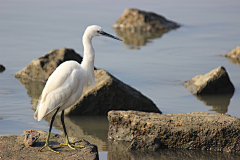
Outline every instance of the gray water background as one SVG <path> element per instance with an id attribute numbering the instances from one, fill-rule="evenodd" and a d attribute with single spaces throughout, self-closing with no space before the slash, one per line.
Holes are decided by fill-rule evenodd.
<path id="1" fill-rule="evenodd" d="M 101 26 L 107 33 L 117 34 L 111 26 L 121 15 L 126 8 L 136 8 L 154 12 L 162 15 L 169 19 L 182 24 L 181 28 L 171 31 L 156 39 L 149 39 L 145 45 L 133 47 L 105 37 L 97 37 L 92 40 L 96 53 L 95 64 L 97 68 L 106 70 L 119 79 L 133 87 L 151 99 L 164 114 L 172 113 L 199 112 L 203 111 L 212 113 L 219 112 L 240 118 L 240 66 L 230 62 L 230 60 L 222 56 L 240 44 L 240 0 L 194 0 L 151 0 L 147 1 L 123 0 L 115 1 L 105 0 L 81 1 L 73 0 L 67 1 L 59 0 L 44 1 L 16 0 L 1 0 L 0 5 L 0 63 L 7 68 L 0 76 L 0 134 L 22 134 L 25 129 L 39 129 L 48 131 L 49 122 L 43 120 L 39 122 L 33 118 L 34 112 L 31 108 L 31 99 L 23 85 L 14 77 L 15 73 L 25 67 L 34 59 L 46 54 L 51 50 L 65 47 L 72 48 L 82 55 L 83 48 L 81 40 L 85 28 L 89 25 L 96 24 Z M 225 67 L 235 88 L 235 92 L 231 99 L 217 96 L 210 97 L 210 100 L 200 100 L 189 92 L 180 82 L 188 80 L 197 75 L 206 73 L 219 66 Z M 80 117 L 66 117 L 74 129 L 71 135 L 86 139 L 98 145 L 101 159 L 105 159 L 108 155 L 109 145 L 107 139 L 108 122 L 105 116 L 84 116 Z M 172 156 L 178 159 L 180 152 L 173 149 Z M 55 126 L 53 133 L 62 133 L 61 129 Z M 195 151 L 200 157 L 206 153 Z M 219 159 L 225 154 L 217 153 Z M 219 103 L 220 99 L 224 101 Z M 79 131 L 74 133 L 75 129 Z"/>

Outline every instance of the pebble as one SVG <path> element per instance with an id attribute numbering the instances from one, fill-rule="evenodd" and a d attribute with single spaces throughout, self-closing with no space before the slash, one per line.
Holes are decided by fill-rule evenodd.
<path id="1" fill-rule="evenodd" d="M 31 146 L 34 144 L 36 140 L 40 137 L 40 133 L 35 130 L 24 130 L 25 138 L 24 142 L 28 145 Z"/>

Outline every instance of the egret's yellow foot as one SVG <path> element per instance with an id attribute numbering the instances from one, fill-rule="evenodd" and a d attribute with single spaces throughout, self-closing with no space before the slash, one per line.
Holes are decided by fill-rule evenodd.
<path id="1" fill-rule="evenodd" d="M 75 150 L 75 148 L 83 148 L 86 146 L 78 146 L 74 144 L 81 141 L 82 140 L 80 140 L 70 143 L 67 136 L 66 137 L 66 143 L 65 144 L 61 143 L 60 145 L 68 146 L 70 148 Z"/>
<path id="2" fill-rule="evenodd" d="M 60 153 L 52 149 L 60 148 L 62 146 L 54 147 L 50 147 L 52 146 L 47 143 L 45 143 L 45 144 L 41 149 L 37 150 L 40 151 L 46 147 L 47 147 L 51 150 L 50 151 L 57 153 Z"/>

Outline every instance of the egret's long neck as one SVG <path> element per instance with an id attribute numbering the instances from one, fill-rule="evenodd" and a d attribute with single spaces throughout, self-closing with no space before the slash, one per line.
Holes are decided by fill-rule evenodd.
<path id="1" fill-rule="evenodd" d="M 85 33 L 83 36 L 82 42 L 83 42 L 84 51 L 83 60 L 81 64 L 82 67 L 85 71 L 87 75 L 87 83 L 94 84 L 95 80 L 94 73 L 94 64 L 95 52 L 92 46 L 92 36 L 89 36 L 91 35 Z"/>

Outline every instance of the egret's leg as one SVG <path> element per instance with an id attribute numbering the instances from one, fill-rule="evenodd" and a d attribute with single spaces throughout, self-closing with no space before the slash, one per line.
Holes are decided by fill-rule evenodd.
<path id="1" fill-rule="evenodd" d="M 84 148 L 84 146 L 76 146 L 75 143 L 82 141 L 80 140 L 70 143 L 68 137 L 65 126 L 64 119 L 64 109 L 61 114 L 61 120 L 65 135 L 66 139 L 66 144 L 59 144 L 62 145 L 66 145 L 70 147 L 68 148 L 75 149 L 74 147 L 77 147 Z"/>
<path id="2" fill-rule="evenodd" d="M 38 150 L 40 151 L 46 147 L 47 147 L 52 151 L 56 153 L 60 153 L 58 152 L 53 150 L 54 148 L 58 148 L 61 146 L 57 147 L 51 147 L 49 144 L 49 140 L 51 133 L 52 125 L 54 120 L 57 113 L 60 108 L 61 107 L 58 107 L 53 115 L 51 119 L 49 130 L 45 145 L 40 149 Z"/>

